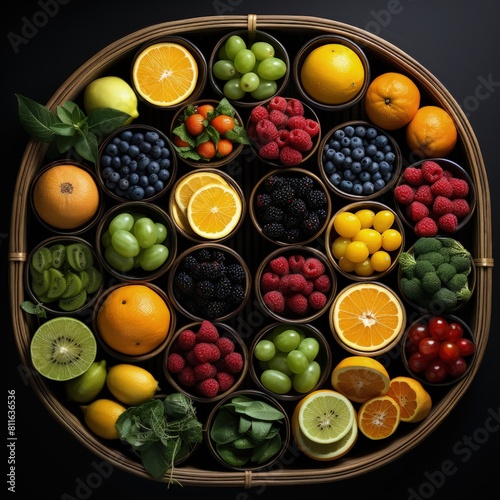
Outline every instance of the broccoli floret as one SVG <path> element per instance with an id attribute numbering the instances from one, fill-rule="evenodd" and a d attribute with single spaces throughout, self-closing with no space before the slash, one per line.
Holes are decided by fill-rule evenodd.
<path id="1" fill-rule="evenodd" d="M 400 281 L 400 288 L 403 294 L 409 299 L 415 302 L 420 302 L 424 294 L 422 289 L 420 280 L 416 278 L 407 278 L 403 277 Z"/>
<path id="2" fill-rule="evenodd" d="M 442 281 L 446 283 L 454 277 L 457 273 L 457 271 L 455 267 L 450 263 L 445 262 L 439 266 L 436 270 L 437 275 L 438 275 L 441 280 Z"/>
<path id="3" fill-rule="evenodd" d="M 416 261 L 422 260 L 426 260 L 430 262 L 434 267 L 434 269 L 437 269 L 440 265 L 444 263 L 444 257 L 438 252 L 430 252 L 422 254 L 416 257 Z"/>
<path id="4" fill-rule="evenodd" d="M 471 261 L 469 256 L 465 254 L 457 254 L 451 256 L 450 260 L 450 264 L 454 266 L 457 272 L 457 273 L 461 273 L 467 275 L 471 272 Z"/>
<path id="5" fill-rule="evenodd" d="M 455 292 L 458 292 L 465 287 L 468 287 L 468 280 L 467 276 L 461 273 L 456 273 L 447 283 L 447 287 L 451 290 Z"/>
<path id="6" fill-rule="evenodd" d="M 452 253 L 452 249 L 444 246 L 439 250 L 439 253 L 443 256 L 445 260 L 444 262 L 449 263 Z"/>
<path id="7" fill-rule="evenodd" d="M 435 272 L 435 268 L 429 260 L 417 260 L 415 265 L 414 268 L 414 276 L 420 279 L 422 279 L 422 278 L 426 273 Z"/>
<path id="8" fill-rule="evenodd" d="M 472 292 L 469 288 L 467 284 L 466 286 L 465 286 L 457 292 L 457 296 L 459 300 L 465 301 L 469 300 L 472 294 Z"/>
<path id="9" fill-rule="evenodd" d="M 468 253 L 468 252 L 462 244 L 458 241 L 453 238 L 447 237 L 441 237 L 440 240 L 443 246 L 450 249 L 451 252 L 456 254 L 457 253 Z"/>
<path id="10" fill-rule="evenodd" d="M 398 262 L 400 266 L 402 272 L 405 277 L 410 278 L 414 277 L 414 269 L 416 262 L 414 256 L 410 253 L 406 252 L 402 252 L 398 258 Z"/>
<path id="11" fill-rule="evenodd" d="M 442 283 L 436 272 L 432 271 L 427 273 L 422 277 L 421 282 L 421 286 L 425 293 L 433 295 L 435 293 L 442 287 Z"/>
<path id="12" fill-rule="evenodd" d="M 434 252 L 438 252 L 442 246 L 440 239 L 433 237 L 421 237 L 413 244 L 413 252 L 416 256 L 427 253 Z"/>
<path id="13" fill-rule="evenodd" d="M 456 306 L 458 302 L 458 297 L 456 293 L 446 287 L 442 287 L 433 295 L 432 300 L 432 305 L 434 309 L 444 312 L 448 312 Z"/>

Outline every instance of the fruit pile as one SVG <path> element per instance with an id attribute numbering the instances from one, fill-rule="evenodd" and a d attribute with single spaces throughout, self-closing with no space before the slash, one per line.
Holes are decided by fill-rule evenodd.
<path id="1" fill-rule="evenodd" d="M 320 135 L 320 124 L 316 119 L 307 116 L 302 102 L 294 98 L 286 98 L 279 96 L 275 96 L 265 105 L 259 105 L 252 109 L 247 127 L 247 132 L 260 157 L 269 162 L 279 164 L 286 167 L 298 166 L 314 147 Z"/>
<path id="2" fill-rule="evenodd" d="M 237 348 L 234 340 L 222 334 L 214 323 L 204 319 L 200 324 L 196 332 L 189 328 L 185 329 L 175 338 L 165 362 L 165 368 L 178 384 L 188 392 L 192 391 L 196 394 L 203 397 L 212 398 L 231 389 L 238 375 L 244 369 L 244 359 L 242 354 Z"/>
<path id="3" fill-rule="evenodd" d="M 410 224 L 414 225 L 414 233 L 420 237 L 433 237 L 439 233 L 448 234 L 455 232 L 459 223 L 469 215 L 471 209 L 468 200 L 470 186 L 466 180 L 455 176 L 451 171 L 444 168 L 434 160 L 426 160 L 419 166 L 410 166 L 403 171 L 401 180 L 394 190 L 394 198 L 400 205 Z"/>
<path id="4" fill-rule="evenodd" d="M 102 282 L 102 274 L 94 265 L 93 253 L 89 245 L 82 243 L 73 243 L 67 244 L 55 243 L 48 246 L 42 246 L 33 253 L 29 263 L 31 290 L 39 302 L 47 305 L 57 303 L 58 308 L 63 311 L 69 312 L 77 310 L 87 303 L 89 296 L 98 291 Z"/>
<path id="5" fill-rule="evenodd" d="M 218 59 L 213 63 L 212 72 L 215 78 L 223 83 L 222 91 L 225 97 L 232 100 L 242 100 L 248 93 L 253 99 L 264 100 L 269 98 L 277 92 L 278 88 L 277 82 L 286 75 L 287 65 L 283 59 L 276 57 L 275 49 L 270 43 L 262 41 L 255 41 L 249 48 L 243 38 L 236 34 L 230 36 L 221 47 L 217 55 Z"/>
<path id="6" fill-rule="evenodd" d="M 304 317 L 325 307 L 332 288 L 332 280 L 323 262 L 316 257 L 295 253 L 287 257 L 283 255 L 272 258 L 263 271 L 260 281 L 260 289 L 263 301 L 267 308 L 275 314 L 287 317 Z"/>
<path id="7" fill-rule="evenodd" d="M 179 115 L 172 131 L 174 147 L 181 158 L 196 162 L 207 163 L 220 160 L 231 154 L 237 144 L 248 144 L 248 137 L 235 110 L 227 99 L 223 99 L 214 107 L 210 102 L 198 104 L 189 104 Z"/>
<path id="8" fill-rule="evenodd" d="M 256 195 L 253 202 L 256 220 L 261 227 L 263 235 L 274 241 L 282 241 L 288 243 L 297 243 L 309 239 L 320 231 L 329 215 L 328 196 L 314 178 L 306 174 L 301 175 L 283 174 L 273 174 L 265 179 L 262 184 L 262 188 Z"/>
<path id="9" fill-rule="evenodd" d="M 471 339 L 464 337 L 463 325 L 453 318 L 441 316 L 431 316 L 420 320 L 409 328 L 405 344 L 405 350 L 409 369 L 417 376 L 422 376 L 428 383 L 441 383 L 455 379 L 463 375 L 468 367 L 468 359 L 475 351 L 475 345 Z"/>

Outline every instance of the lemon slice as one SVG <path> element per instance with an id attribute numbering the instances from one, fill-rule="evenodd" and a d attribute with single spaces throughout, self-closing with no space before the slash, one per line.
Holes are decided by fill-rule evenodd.
<path id="1" fill-rule="evenodd" d="M 324 389 L 312 392 L 304 398 L 298 412 L 298 418 L 299 426 L 305 438 L 316 443 L 323 444 L 327 444 L 337 442 L 346 436 L 352 428 L 356 415 L 354 407 L 350 400 L 340 393 L 336 391 Z"/>
<path id="2" fill-rule="evenodd" d="M 189 223 L 194 232 L 200 236 L 209 239 L 218 239 L 230 234 L 239 222 L 242 214 L 242 202 L 237 192 L 231 187 L 213 183 L 205 186 L 199 189 L 191 196 L 187 211 L 187 215 Z"/>

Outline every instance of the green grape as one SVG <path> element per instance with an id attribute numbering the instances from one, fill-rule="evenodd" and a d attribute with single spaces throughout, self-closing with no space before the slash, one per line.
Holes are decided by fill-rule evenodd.
<path id="1" fill-rule="evenodd" d="M 148 248 L 155 244 L 157 239 L 156 226 L 153 220 L 148 217 L 142 217 L 136 221 L 133 227 L 133 233 L 138 241 L 141 248 Z"/>
<path id="2" fill-rule="evenodd" d="M 274 47 L 270 44 L 266 42 L 260 41 L 252 44 L 251 49 L 255 55 L 257 60 L 261 61 L 265 59 L 270 57 L 274 57 L 275 53 Z"/>
<path id="3" fill-rule="evenodd" d="M 236 35 L 231 35 L 227 40 L 224 47 L 225 52 L 228 59 L 233 60 L 235 59 L 236 54 L 242 50 L 246 49 L 246 44 L 244 40 L 240 36 Z"/>
<path id="4" fill-rule="evenodd" d="M 226 81 L 239 76 L 238 72 L 235 67 L 233 61 L 226 59 L 221 59 L 214 63 L 212 70 L 215 77 L 220 80 Z"/>
<path id="5" fill-rule="evenodd" d="M 127 213 L 120 213 L 113 218 L 109 224 L 108 229 L 111 235 L 118 230 L 122 229 L 123 230 L 129 231 L 132 229 L 134 222 L 134 218 L 131 214 Z"/>
<path id="6" fill-rule="evenodd" d="M 243 49 L 237 53 L 234 59 L 234 65 L 237 71 L 242 74 L 249 72 L 252 70 L 255 64 L 256 60 L 254 53 L 249 49 Z"/>
<path id="7" fill-rule="evenodd" d="M 293 377 L 293 388 L 298 392 L 303 393 L 307 393 L 311 391 L 315 387 L 319 380 L 321 375 L 321 366 L 315 361 L 311 361 L 305 371 Z"/>
<path id="8" fill-rule="evenodd" d="M 287 353 L 295 349 L 299 344 L 300 340 L 300 336 L 297 330 L 289 329 L 284 331 L 277 335 L 274 342 L 276 347 L 282 352 L 286 352 Z"/>
<path id="9" fill-rule="evenodd" d="M 218 52 L 218 59 L 228 59 L 228 57 L 225 50 L 225 44 L 222 44 Z"/>
<path id="10" fill-rule="evenodd" d="M 308 368 L 309 362 L 305 354 L 297 349 L 294 349 L 288 353 L 287 358 L 287 363 L 291 370 L 295 374 L 299 374 L 303 372 Z"/>
<path id="11" fill-rule="evenodd" d="M 257 74 L 253 72 L 248 72 L 241 76 L 240 82 L 241 88 L 245 90 L 245 92 L 252 92 L 257 89 L 260 83 L 260 80 Z"/>
<path id="12" fill-rule="evenodd" d="M 270 391 L 274 392 L 278 394 L 285 394 L 291 390 L 292 386 L 292 382 L 289 376 L 284 373 L 277 370 L 269 369 L 262 372 L 260 379 L 262 384 Z"/>
<path id="13" fill-rule="evenodd" d="M 320 345 L 316 339 L 311 337 L 307 337 L 302 340 L 297 348 L 299 351 L 303 352 L 309 361 L 313 361 L 318 354 Z"/>
<path id="14" fill-rule="evenodd" d="M 287 67 L 284 61 L 278 58 L 274 57 L 270 57 L 262 61 L 259 66 L 258 71 L 259 76 L 267 80 L 277 80 L 283 77 L 286 73 Z"/>
<path id="15" fill-rule="evenodd" d="M 102 244 L 105 248 L 111 245 L 111 235 L 109 231 L 110 230 L 105 230 L 101 237 L 101 242 Z"/>
<path id="16" fill-rule="evenodd" d="M 113 248 L 121 255 L 125 257 L 134 257 L 139 254 L 140 250 L 140 246 L 138 241 L 136 237 L 129 231 L 123 229 L 119 229 L 112 234 L 111 241 Z"/>
<path id="17" fill-rule="evenodd" d="M 241 87 L 240 82 L 240 78 L 236 78 L 234 79 L 228 80 L 225 84 L 223 88 L 223 92 L 225 96 L 229 99 L 234 100 L 240 99 L 244 97 L 246 93 Z"/>
<path id="18" fill-rule="evenodd" d="M 275 356 L 271 359 L 268 363 L 269 368 L 275 370 L 279 371 L 289 376 L 293 374 L 293 373 L 288 366 L 286 357 L 288 353 L 280 352 L 276 352 Z"/>
<path id="19" fill-rule="evenodd" d="M 165 245 L 159 244 L 155 244 L 148 248 L 143 250 L 140 254 L 140 260 L 139 260 L 141 268 L 147 271 L 151 271 L 156 269 L 160 267 L 167 259 L 169 254 L 169 250 Z"/>
<path id="20" fill-rule="evenodd" d="M 251 96 L 255 99 L 260 100 L 264 100 L 276 94 L 278 87 L 276 81 L 266 80 L 261 78 L 259 85 L 252 93 L 251 91 Z"/>
<path id="21" fill-rule="evenodd" d="M 105 248 L 104 257 L 106 261 L 111 267 L 120 272 L 127 272 L 133 269 L 134 265 L 134 257 L 125 257 L 121 255 L 116 251 L 112 245 Z"/>
<path id="22" fill-rule="evenodd" d="M 155 222 L 157 239 L 156 237 L 156 243 L 163 243 L 165 240 L 167 236 L 167 229 L 165 225 L 159 222 Z"/>
<path id="23" fill-rule="evenodd" d="M 265 339 L 261 339 L 263 340 L 258 341 L 254 348 L 254 356 L 260 361 L 269 361 L 275 356 L 276 350 L 274 343 Z"/>

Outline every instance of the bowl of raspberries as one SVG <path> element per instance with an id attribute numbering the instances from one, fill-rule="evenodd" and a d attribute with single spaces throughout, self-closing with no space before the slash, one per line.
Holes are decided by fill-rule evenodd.
<path id="1" fill-rule="evenodd" d="M 292 323 L 303 323 L 310 322 L 318 318 L 326 311 L 333 301 L 337 285 L 336 275 L 332 265 L 325 255 L 317 249 L 302 245 L 294 245 L 275 249 L 261 262 L 257 270 L 254 285 L 256 296 L 261 308 L 272 319 L 283 322 Z"/>
<path id="2" fill-rule="evenodd" d="M 265 103 L 257 105 L 251 110 L 246 129 L 250 140 L 251 147 L 259 159 L 269 166 L 282 168 L 295 167 L 303 164 L 312 158 L 318 147 L 321 139 L 321 128 L 319 119 L 313 109 L 298 99 L 279 96 L 275 96 Z"/>
<path id="3" fill-rule="evenodd" d="M 250 195 L 249 212 L 253 226 L 264 238 L 275 244 L 282 246 L 292 244 L 306 244 L 317 238 L 324 230 L 330 217 L 332 209 L 332 203 L 328 192 L 321 179 L 314 174 L 304 169 L 292 166 L 289 170 L 276 169 L 265 175 L 254 187 Z"/>
<path id="4" fill-rule="evenodd" d="M 248 350 L 243 340 L 232 327 L 223 323 L 205 320 L 188 324 L 182 327 L 175 333 L 164 352 L 163 363 L 163 371 L 168 382 L 174 389 L 184 393 L 195 401 L 204 402 L 213 402 L 222 399 L 238 388 L 245 378 L 248 370 Z"/>
<path id="5" fill-rule="evenodd" d="M 221 244 L 213 243 L 195 245 L 187 249 L 178 256 L 170 269 L 167 286 L 169 295 L 174 306 L 180 313 L 194 321 L 200 321 L 204 319 L 212 321 L 224 321 L 237 315 L 244 308 L 250 297 L 251 285 L 251 275 L 248 266 L 239 254 L 234 250 Z"/>
<path id="6" fill-rule="evenodd" d="M 444 158 L 434 158 L 419 161 L 405 168 L 402 172 L 394 189 L 395 207 L 404 223 L 419 237 L 433 237 L 437 235 L 450 235 L 462 229 L 472 217 L 476 204 L 476 190 L 471 178 L 464 168 L 452 161 Z"/>

